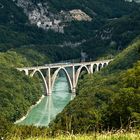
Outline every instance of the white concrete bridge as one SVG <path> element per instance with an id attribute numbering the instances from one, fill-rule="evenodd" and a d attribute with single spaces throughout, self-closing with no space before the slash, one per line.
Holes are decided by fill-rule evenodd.
<path id="1" fill-rule="evenodd" d="M 74 93 L 76 92 L 76 89 L 79 77 L 83 70 L 86 70 L 87 74 L 91 74 L 97 71 L 99 71 L 103 68 L 107 66 L 112 60 L 111 58 L 110 60 L 94 61 L 90 62 L 72 63 L 63 63 L 47 64 L 43 65 L 45 66 L 28 67 L 20 68 L 16 68 L 20 71 L 24 71 L 26 75 L 33 77 L 35 74 L 36 73 L 40 74 L 43 80 L 46 92 L 46 95 L 50 95 L 52 94 L 52 90 L 54 86 L 54 84 L 56 80 L 57 76 L 61 70 L 65 73 L 67 79 L 70 87 L 71 92 Z M 71 69 L 72 73 L 70 74 L 68 70 L 68 68 Z"/>

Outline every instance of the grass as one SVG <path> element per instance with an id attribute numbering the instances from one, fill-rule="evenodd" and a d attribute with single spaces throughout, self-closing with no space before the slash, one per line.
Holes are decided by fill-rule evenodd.
<path id="1" fill-rule="evenodd" d="M 122 132 L 114 133 L 114 134 L 110 132 L 107 133 L 101 134 L 99 133 L 95 134 L 97 133 L 89 134 L 85 134 L 81 135 L 83 134 L 71 135 L 73 134 L 67 135 L 60 135 L 56 137 L 32 137 L 24 140 L 140 140 L 140 132 L 134 133 L 126 132 L 128 133 L 120 133 Z M 10 139 L 12 140 L 21 140 L 20 138 L 14 137 L 12 138 Z"/>

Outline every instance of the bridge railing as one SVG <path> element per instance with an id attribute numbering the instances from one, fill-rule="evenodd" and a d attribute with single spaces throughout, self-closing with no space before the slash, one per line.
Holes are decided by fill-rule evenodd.
<path id="1" fill-rule="evenodd" d="M 59 61 L 55 63 L 50 63 L 52 64 L 49 63 L 44 65 L 56 65 L 61 64 L 59 65 L 64 64 L 76 63 L 87 62 L 100 61 L 105 60 L 109 60 L 113 59 L 113 56 L 111 55 L 107 57 L 103 57 L 98 59 L 90 58 L 88 58 L 84 60 L 80 58 L 75 59 L 65 60 Z"/>

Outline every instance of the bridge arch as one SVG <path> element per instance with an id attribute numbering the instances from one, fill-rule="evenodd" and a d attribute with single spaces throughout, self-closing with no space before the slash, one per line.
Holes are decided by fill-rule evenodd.
<path id="1" fill-rule="evenodd" d="M 34 73 L 37 73 L 38 72 L 41 76 L 43 80 L 46 92 L 47 96 L 49 92 L 48 85 L 44 76 L 42 72 L 40 71 L 42 70 L 36 69 L 29 75 L 32 77 L 36 74 Z"/>
<path id="2" fill-rule="evenodd" d="M 99 71 L 103 68 L 103 64 L 101 63 L 99 63 L 98 66 L 98 71 Z"/>
<path id="3" fill-rule="evenodd" d="M 29 76 L 27 75 L 29 75 L 29 71 L 27 69 L 25 69 L 21 71 L 24 71 L 25 75 Z"/>
<path id="4" fill-rule="evenodd" d="M 93 63 L 92 70 L 94 74 L 97 70 L 98 72 L 98 64 L 95 63 L 94 65 Z"/>
<path id="5" fill-rule="evenodd" d="M 57 69 L 54 73 L 52 77 L 52 83 L 51 88 L 53 89 L 55 81 L 56 81 L 57 76 L 61 69 L 62 71 L 63 69 L 63 73 L 64 72 L 69 83 L 70 88 L 71 92 L 73 88 L 72 82 L 70 76 L 65 68 L 61 67 Z"/>
<path id="6" fill-rule="evenodd" d="M 103 68 L 107 66 L 108 64 L 106 62 L 102 64 L 103 66 Z"/>
<path id="7" fill-rule="evenodd" d="M 75 82 L 75 88 L 77 86 L 78 80 L 81 72 L 84 67 L 89 75 L 90 73 L 90 71 L 86 65 L 81 65 L 83 66 L 79 67 L 76 73 Z"/>

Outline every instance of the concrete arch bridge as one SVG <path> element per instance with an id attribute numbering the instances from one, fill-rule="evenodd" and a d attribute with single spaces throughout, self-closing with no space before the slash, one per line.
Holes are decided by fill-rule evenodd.
<path id="1" fill-rule="evenodd" d="M 110 60 L 94 61 L 90 62 L 72 63 L 63 63 L 45 64 L 44 66 L 28 67 L 21 68 L 17 68 L 17 70 L 22 71 L 24 71 L 27 76 L 29 76 L 33 77 L 35 74 L 36 73 L 40 74 L 43 80 L 46 92 L 46 95 L 50 95 L 52 94 L 52 90 L 54 86 L 54 84 L 58 75 L 60 71 L 63 71 L 65 74 L 70 87 L 71 92 L 74 93 L 76 92 L 76 89 L 79 77 L 80 77 L 80 75 L 85 69 L 88 74 L 91 74 L 95 72 L 99 71 L 103 68 L 107 66 L 112 60 L 111 58 Z M 71 73 L 70 73 L 68 69 L 70 69 Z"/>

